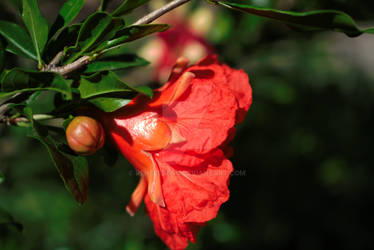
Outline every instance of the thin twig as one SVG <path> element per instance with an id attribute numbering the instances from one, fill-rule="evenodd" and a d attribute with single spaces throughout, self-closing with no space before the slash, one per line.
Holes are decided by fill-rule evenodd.
<path id="1" fill-rule="evenodd" d="M 51 61 L 47 67 L 48 68 L 52 68 L 57 66 L 62 59 L 64 55 L 64 51 L 60 51 Z"/>
<path id="2" fill-rule="evenodd" d="M 152 12 L 140 19 L 132 25 L 137 25 L 148 24 L 152 22 L 161 16 L 174 9 L 190 1 L 191 0 L 174 0 L 166 5 Z"/>
<path id="3" fill-rule="evenodd" d="M 89 56 L 84 56 L 71 63 L 64 66 L 58 67 L 53 67 L 48 70 L 48 71 L 53 72 L 60 74 L 65 77 L 74 71 L 79 69 L 88 64 L 91 62 L 91 57 Z"/>

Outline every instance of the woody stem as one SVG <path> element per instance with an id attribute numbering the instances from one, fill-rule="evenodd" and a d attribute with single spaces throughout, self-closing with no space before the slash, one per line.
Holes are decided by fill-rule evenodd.
<path id="1" fill-rule="evenodd" d="M 74 71 L 79 69 L 90 63 L 94 59 L 88 56 L 84 56 L 69 64 L 63 66 L 57 67 L 56 66 L 63 57 L 63 52 L 59 52 L 51 62 L 42 69 L 42 71 L 56 72 L 60 74 L 65 77 Z M 191 0 L 175 0 L 148 14 L 137 21 L 132 25 L 141 25 L 150 23 L 170 11 L 190 1 Z"/>
<path id="2" fill-rule="evenodd" d="M 140 19 L 132 25 L 140 25 L 147 24 L 152 22 L 161 16 L 174 9 L 190 1 L 191 0 L 175 0 L 171 2 L 156 10 L 152 12 Z"/>

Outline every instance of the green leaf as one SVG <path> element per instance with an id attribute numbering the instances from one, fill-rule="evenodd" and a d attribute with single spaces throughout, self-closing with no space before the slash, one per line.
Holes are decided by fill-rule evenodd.
<path id="1" fill-rule="evenodd" d="M 62 147 L 57 145 L 57 143 L 50 134 L 48 130 L 37 122 L 33 120 L 32 112 L 30 108 L 25 108 L 24 112 L 28 119 L 30 120 L 33 127 L 33 132 L 30 136 L 40 141 L 47 149 L 49 154 L 53 161 L 54 165 L 68 190 L 72 193 L 76 200 L 81 204 L 82 204 L 86 201 L 88 193 L 89 179 L 89 173 L 88 164 L 86 158 L 69 154 L 61 150 Z"/>
<path id="2" fill-rule="evenodd" d="M 71 23 L 81 10 L 85 2 L 85 0 L 67 0 L 60 10 L 58 16 L 52 26 L 49 33 L 49 37 L 52 37 L 59 29 L 63 29 L 64 28 Z"/>
<path id="3" fill-rule="evenodd" d="M 112 18 L 110 15 L 104 12 L 96 12 L 87 18 L 80 29 L 78 37 L 75 46 L 75 48 L 78 52 L 73 55 L 67 62 L 71 62 L 75 60 L 81 56 L 85 52 L 91 48 L 100 37 L 110 24 L 111 24 Z"/>
<path id="4" fill-rule="evenodd" d="M 5 58 L 5 49 L 2 41 L 0 37 L 0 73 L 2 73 L 4 67 L 5 61 L 4 62 Z"/>
<path id="5" fill-rule="evenodd" d="M 35 49 L 34 48 L 31 39 L 24 29 L 20 26 L 14 23 L 9 22 L 5 21 L 0 21 L 0 34 L 5 38 L 8 43 L 8 47 L 6 48 L 8 51 L 17 55 L 26 57 L 31 59 L 38 60 Z"/>
<path id="6" fill-rule="evenodd" d="M 131 99 L 118 98 L 104 97 L 99 97 L 91 99 L 88 101 L 98 108 L 105 112 L 113 112 L 127 105 L 131 100 Z"/>
<path id="7" fill-rule="evenodd" d="M 23 12 L 22 17 L 30 35 L 36 51 L 40 69 L 42 66 L 42 61 L 41 54 L 47 42 L 48 38 L 48 29 L 49 31 L 47 20 L 43 16 L 38 6 L 37 0 L 23 0 Z"/>
<path id="8" fill-rule="evenodd" d="M 146 25 L 137 25 L 129 26 L 118 31 L 113 39 L 104 43 L 101 47 L 106 49 L 106 51 L 116 48 L 122 44 L 136 40 L 157 32 L 162 32 L 168 29 L 170 26 L 166 24 L 148 24 Z"/>
<path id="9" fill-rule="evenodd" d="M 82 98 L 85 99 L 105 94 L 123 92 L 132 94 L 133 92 L 138 93 L 144 94 L 151 97 L 153 92 L 149 88 L 144 86 L 136 88 L 129 85 L 120 80 L 114 72 L 110 71 L 108 72 L 104 72 L 85 78 L 81 78 L 79 89 Z"/>
<path id="10" fill-rule="evenodd" d="M 73 24 L 75 25 L 68 26 L 62 29 L 55 34 L 49 41 L 43 54 L 43 58 L 48 61 L 52 60 L 57 53 L 61 51 L 67 46 L 73 46 L 75 43 L 78 36 L 78 33 L 81 27 L 81 24 Z"/>
<path id="11" fill-rule="evenodd" d="M 108 57 L 103 60 L 96 61 L 90 64 L 89 64 L 84 72 L 87 73 L 93 73 L 103 71 L 116 70 L 123 69 L 131 67 L 144 66 L 149 64 L 149 62 L 142 58 L 135 55 L 120 55 L 122 56 L 114 57 Z"/>
<path id="12" fill-rule="evenodd" d="M 80 83 L 79 90 L 82 98 L 86 99 L 92 97 L 105 94 L 117 92 L 133 92 L 133 89 L 119 79 L 115 73 L 110 71 L 111 72 L 105 72 L 91 76 L 86 78 L 82 78 Z"/>
<path id="13" fill-rule="evenodd" d="M 0 98 L 3 97 L 12 95 L 16 93 L 44 90 L 50 90 L 59 92 L 65 95 L 67 99 L 72 99 L 71 87 L 70 87 L 72 80 L 68 80 L 64 79 L 61 75 L 50 72 L 43 72 L 27 70 L 22 69 L 18 68 L 15 68 L 6 72 L 0 80 L 1 87 Z"/>
<path id="14" fill-rule="evenodd" d="M 111 14 L 114 16 L 118 16 L 126 14 L 130 12 L 134 9 L 148 2 L 150 0 L 126 0 Z"/>
<path id="15" fill-rule="evenodd" d="M 374 27 L 372 28 L 362 30 L 358 27 L 353 19 L 347 14 L 343 12 L 334 10 L 320 10 L 305 12 L 301 12 L 285 11 L 267 8 L 258 7 L 246 4 L 241 4 L 225 1 L 209 0 L 209 1 L 231 9 L 232 9 L 259 16 L 268 18 L 279 21 L 299 30 L 306 31 L 331 30 L 344 33 L 350 37 L 355 37 L 365 33 L 369 33 L 374 34 Z"/>
<path id="16" fill-rule="evenodd" d="M 97 51 L 101 51 L 104 47 L 105 48 L 106 43 L 105 42 L 113 38 L 119 30 L 121 30 L 124 26 L 125 28 L 125 23 L 123 19 L 119 18 L 113 18 L 110 25 L 108 26 L 101 36 L 96 42 L 95 48 L 97 45 L 97 49 L 96 47 L 95 52 Z"/>

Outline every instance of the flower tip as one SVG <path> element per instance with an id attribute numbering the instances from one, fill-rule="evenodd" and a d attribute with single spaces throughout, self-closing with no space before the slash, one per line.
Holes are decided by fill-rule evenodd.
<path id="1" fill-rule="evenodd" d="M 190 72 L 185 72 L 179 79 L 171 99 L 170 98 L 169 103 L 171 103 L 175 101 L 186 91 L 189 86 L 191 82 L 196 76 L 194 73 Z"/>
<path id="2" fill-rule="evenodd" d="M 187 67 L 189 63 L 189 59 L 185 57 L 179 57 L 176 62 L 171 71 L 170 75 L 169 80 L 172 80 L 178 77 Z"/>
<path id="3" fill-rule="evenodd" d="M 163 197 L 156 197 L 154 194 L 153 196 L 150 192 L 150 197 L 151 201 L 157 205 L 159 205 L 161 207 L 165 208 L 166 206 L 166 205 L 164 201 Z"/>
<path id="4" fill-rule="evenodd" d="M 135 214 L 135 210 L 134 212 L 128 204 L 126 207 L 126 211 L 132 218 Z"/>

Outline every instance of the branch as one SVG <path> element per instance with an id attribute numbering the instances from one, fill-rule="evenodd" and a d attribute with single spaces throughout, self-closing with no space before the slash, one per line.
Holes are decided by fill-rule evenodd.
<path id="1" fill-rule="evenodd" d="M 166 5 L 152 12 L 140 19 L 132 25 L 140 25 L 147 24 L 152 22 L 161 16 L 174 9 L 190 1 L 191 0 L 174 0 Z"/>
<path id="2" fill-rule="evenodd" d="M 50 66 L 52 63 L 49 64 L 43 71 L 55 72 L 56 73 L 60 74 L 65 77 L 66 76 L 72 72 L 79 69 L 88 64 L 91 62 L 91 57 L 89 56 L 85 56 L 81 57 L 75 61 L 69 64 L 60 67 Z M 56 58 L 59 54 L 57 54 Z"/>
<path id="3" fill-rule="evenodd" d="M 97 58 L 95 57 L 91 58 L 90 56 L 84 56 L 71 63 L 64 66 L 57 67 L 55 66 L 59 63 L 63 56 L 63 52 L 59 52 L 52 60 L 51 62 L 42 69 L 42 71 L 46 71 L 53 72 L 60 74 L 65 77 L 74 71 L 79 69 L 88 64 L 93 60 Z M 162 7 L 150 13 L 137 21 L 132 25 L 138 25 L 147 24 L 152 22 L 161 16 L 174 9 L 190 1 L 191 0 L 175 0 Z"/>

